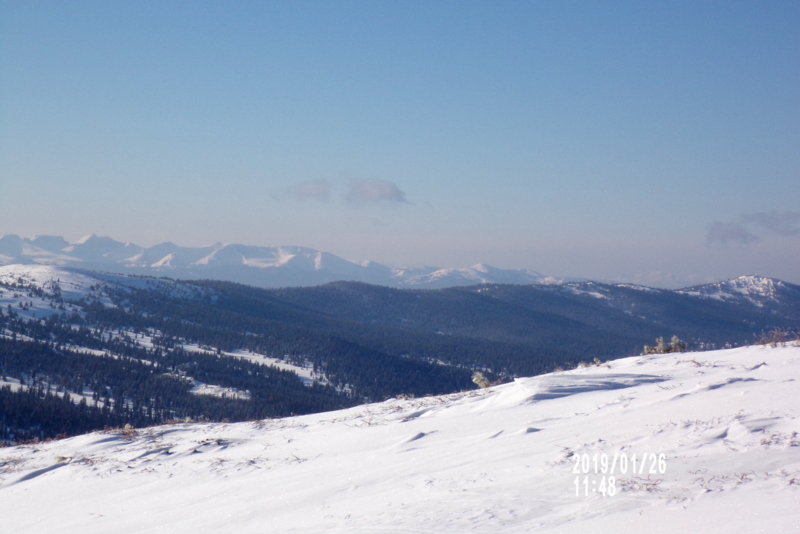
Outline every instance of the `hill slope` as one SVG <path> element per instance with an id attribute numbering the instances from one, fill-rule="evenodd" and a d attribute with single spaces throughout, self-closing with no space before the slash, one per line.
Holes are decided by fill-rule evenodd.
<path id="1" fill-rule="evenodd" d="M 324 414 L 237 424 L 180 424 L 138 430 L 95 433 L 59 441 L 0 449 L 0 512 L 5 530 L 16 532 L 266 532 L 559 532 L 744 533 L 793 531 L 800 522 L 800 415 L 795 402 L 800 392 L 800 347 L 749 347 L 723 351 L 626 358 L 603 365 L 523 379 L 489 389 L 438 397 L 388 401 Z"/>
<path id="2" fill-rule="evenodd" d="M 739 290 L 721 299 L 719 287 L 695 288 L 682 292 L 588 282 L 537 286 L 488 285 L 438 290 L 405 290 L 343 282 L 312 288 L 270 290 L 217 281 L 181 281 L 72 270 L 42 265 L 0 266 L 0 399 L 4 406 L 0 423 L 0 441 L 12 442 L 77 433 L 122 424 L 146 425 L 184 418 L 234 421 L 326 411 L 405 394 L 420 396 L 472 389 L 471 372 L 479 369 L 491 378 L 508 380 L 575 366 L 579 362 L 638 353 L 658 336 L 678 335 L 695 348 L 751 343 L 755 335 L 773 328 L 791 329 L 800 323 L 800 287 L 769 279 L 733 280 L 726 284 Z"/>

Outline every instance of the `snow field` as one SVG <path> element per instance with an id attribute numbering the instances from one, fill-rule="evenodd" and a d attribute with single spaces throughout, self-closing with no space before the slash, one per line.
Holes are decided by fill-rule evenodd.
<path id="1" fill-rule="evenodd" d="M 8 532 L 450 532 L 792 532 L 800 525 L 800 429 L 796 399 L 800 398 L 800 348 L 749 347 L 722 351 L 627 358 L 599 366 L 523 379 L 490 389 L 438 397 L 390 401 L 322 414 L 235 424 L 181 424 L 126 432 L 94 433 L 65 440 L 0 449 L 0 518 Z M 640 458 L 664 454 L 664 472 L 624 473 L 618 463 L 613 473 L 581 468 L 577 460 L 585 456 Z M 616 495 L 576 492 L 575 477 L 597 483 L 614 475 Z"/>

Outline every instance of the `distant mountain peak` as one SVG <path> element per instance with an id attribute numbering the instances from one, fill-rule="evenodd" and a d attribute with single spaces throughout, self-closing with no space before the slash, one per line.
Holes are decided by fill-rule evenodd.
<path id="1" fill-rule="evenodd" d="M 91 233 L 84 236 L 80 238 L 73 244 L 78 245 L 86 244 L 86 243 L 100 239 L 95 233 Z"/>
<path id="2" fill-rule="evenodd" d="M 61 236 L 45 235 L 36 235 L 29 241 L 34 245 L 44 250 L 52 252 L 57 252 L 62 250 L 70 244 Z"/>

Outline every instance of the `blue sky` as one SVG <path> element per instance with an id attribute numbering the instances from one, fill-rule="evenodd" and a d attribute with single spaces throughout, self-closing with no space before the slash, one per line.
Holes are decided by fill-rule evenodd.
<path id="1" fill-rule="evenodd" d="M 458 266 L 481 262 L 551 274 L 673 285 L 755 273 L 800 281 L 800 2 L 648 2 L 644 1 L 452 2 L 222 2 L 29 2 L 0 0 L 0 234 L 61 234 L 71 240 L 92 232 L 147 246 L 169 240 L 186 246 L 231 241 L 259 245 L 304 245 L 354 259 L 371 259 L 394 265 L 419 264 Z"/>

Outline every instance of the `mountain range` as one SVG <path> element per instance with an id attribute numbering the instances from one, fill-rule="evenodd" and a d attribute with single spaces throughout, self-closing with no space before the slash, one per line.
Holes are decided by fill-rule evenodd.
<path id="1" fill-rule="evenodd" d="M 220 280 L 181 280 L 35 264 L 0 265 L 0 438 L 0 444 L 72 434 L 115 425 L 147 425 L 180 419 L 237 421 L 333 410 L 399 395 L 423 396 L 474 389 L 473 372 L 482 372 L 489 381 L 504 381 L 639 353 L 659 337 L 679 336 L 687 348 L 704 350 L 753 343 L 772 331 L 784 338 L 800 324 L 800 286 L 765 277 L 745 276 L 721 282 L 675 290 L 593 282 L 534 284 L 484 284 L 436 289 L 401 289 L 340 280 L 315 287 L 261 288 Z"/>
<path id="2" fill-rule="evenodd" d="M 524 284 L 541 283 L 552 279 L 534 271 L 526 270 L 503 269 L 483 264 L 463 268 L 417 267 L 391 267 L 370 261 L 353 262 L 329 253 L 297 246 L 262 247 L 237 244 L 217 244 L 201 247 L 182 247 L 168 241 L 148 248 L 92 234 L 72 243 L 59 236 L 37 236 L 30 238 L 9 234 L 0 238 L 0 265 L 17 264 L 38 264 L 80 268 L 89 270 L 190 279 L 213 279 L 231 281 L 261 287 L 287 287 L 310 286 L 345 280 L 394 287 L 425 288 L 429 289 L 489 283 Z"/>

